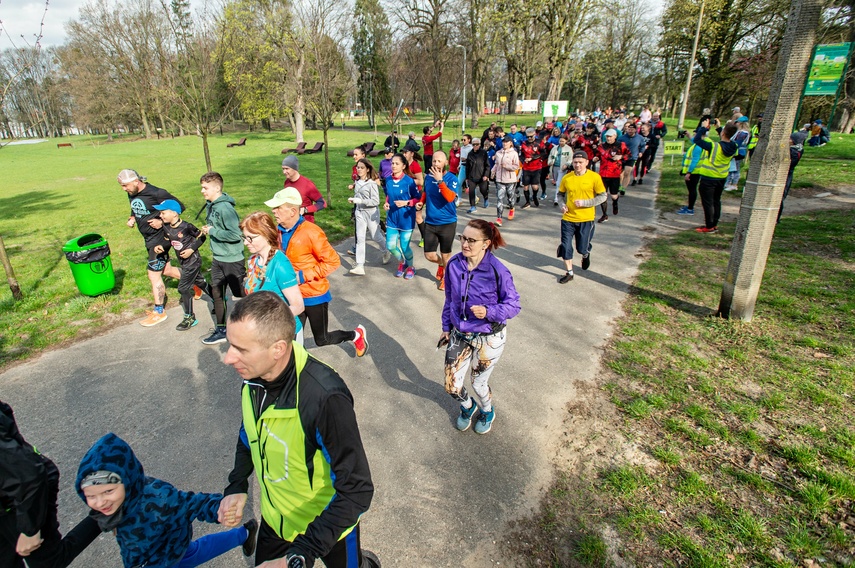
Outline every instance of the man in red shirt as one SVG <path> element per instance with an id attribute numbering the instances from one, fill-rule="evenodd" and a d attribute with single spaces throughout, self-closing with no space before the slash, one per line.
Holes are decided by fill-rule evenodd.
<path id="1" fill-rule="evenodd" d="M 544 148 L 542 140 L 537 140 L 535 129 L 530 127 L 526 131 L 526 140 L 521 143 L 520 148 L 520 159 L 522 170 L 521 184 L 523 187 L 525 202 L 521 209 L 526 209 L 530 207 L 533 199 L 534 207 L 539 207 L 538 192 L 540 184 L 540 173 L 546 161 L 546 157 L 543 153 Z"/>
<path id="2" fill-rule="evenodd" d="M 423 150 L 423 154 L 425 165 L 425 170 L 428 171 L 431 169 L 433 155 L 434 153 L 433 142 L 442 136 L 442 132 L 444 123 L 438 120 L 434 125 L 424 127 L 423 132 L 424 135 L 422 139 Z M 433 134 L 434 128 L 439 128 L 439 132 L 437 134 Z"/>
<path id="3" fill-rule="evenodd" d="M 326 202 L 314 183 L 307 178 L 299 174 L 299 162 L 296 156 L 290 155 L 282 161 L 282 171 L 286 179 L 283 187 L 293 187 L 297 189 L 303 198 L 303 203 L 300 209 L 300 213 L 306 221 L 314 222 L 314 213 L 323 209 L 326 207 Z"/>

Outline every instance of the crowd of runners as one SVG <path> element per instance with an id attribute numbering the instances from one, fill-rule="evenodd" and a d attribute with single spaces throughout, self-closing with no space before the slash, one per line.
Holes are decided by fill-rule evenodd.
<path id="1" fill-rule="evenodd" d="M 327 205 L 314 183 L 300 173 L 299 158 L 290 155 L 282 161 L 283 186 L 262 204 L 247 204 L 256 211 L 240 219 L 220 173 L 208 172 L 199 178 L 206 222 L 197 227 L 181 216 L 187 212 L 180 200 L 130 168 L 116 176 L 131 205 L 127 225 L 138 228 L 145 242 L 154 306 L 140 323 L 148 328 L 167 321 L 165 276 L 177 279 L 183 317 L 175 329 L 186 332 L 199 324 L 193 303 L 206 295 L 212 300 L 213 329 L 200 340 L 207 345 L 229 343 L 224 360 L 242 378 L 242 426 L 237 434 L 234 465 L 222 494 L 186 493 L 145 474 L 130 445 L 113 434 L 105 435 L 83 456 L 74 487 L 93 512 L 63 538 L 56 520 L 58 469 L 22 438 L 10 407 L 0 402 L 0 439 L 3 445 L 0 529 L 0 566 L 65 567 L 103 530 L 116 533 L 124 566 L 196 566 L 237 546 L 266 568 L 311 566 L 317 558 L 330 567 L 379 566 L 377 556 L 361 549 L 358 519 L 370 506 L 373 487 L 348 388 L 336 371 L 309 355 L 303 346 L 307 322 L 316 346 L 351 343 L 358 358 L 369 350 L 366 328 L 329 330 L 332 296 L 328 277 L 341 266 L 341 259 L 315 221 Z M 418 248 L 444 294 L 437 348 L 445 348 L 445 390 L 460 407 L 455 428 L 487 434 L 497 417 L 489 382 L 506 345 L 508 322 L 522 310 L 511 271 L 492 252 L 506 244 L 500 229 L 510 222 L 525 224 L 526 210 L 550 203 L 561 215 L 557 254 L 563 263 L 562 285 L 574 280 L 574 255 L 584 271 L 590 267 L 595 226 L 619 214 L 621 197 L 645 180 L 667 129 L 659 114 L 646 107 L 637 115 L 618 108 L 502 128 L 494 123 L 478 137 L 466 134 L 452 141 L 447 152 L 436 147 L 445 127 L 440 121 L 424 128 L 421 139 L 411 132 L 402 144 L 395 131 L 387 138 L 382 159 L 375 165 L 360 146 L 354 149 L 351 182 L 354 229 L 352 276 L 364 276 L 368 257 L 398 264 L 391 274 L 405 281 L 415 278 Z M 724 188 L 731 161 L 740 157 L 738 119 L 721 127 L 719 143 L 706 140 L 706 131 L 719 123 L 704 116 L 686 156 L 686 180 L 697 180 L 708 216 L 705 227 L 716 227 L 718 211 L 714 202 Z M 249 478 L 255 471 L 261 488 L 261 520 L 243 521 Z M 193 519 L 225 525 L 228 530 L 192 541 Z M 201 252 L 209 246 L 213 258 L 209 280 L 202 274 Z M 377 251 L 369 253 L 369 240 L 376 242 Z M 174 249 L 179 266 L 169 262 Z"/>

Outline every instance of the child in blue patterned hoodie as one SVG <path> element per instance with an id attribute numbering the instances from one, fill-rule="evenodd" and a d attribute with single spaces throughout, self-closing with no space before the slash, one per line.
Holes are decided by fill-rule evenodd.
<path id="1" fill-rule="evenodd" d="M 146 476 L 142 466 L 127 443 L 111 432 L 104 436 L 93 445 L 84 457 L 79 467 L 75 486 L 78 493 L 91 509 L 90 516 L 96 520 L 102 531 L 114 531 L 125 568 L 145 567 L 150 568 L 189 568 L 197 566 L 238 546 L 243 546 L 244 555 L 251 556 L 254 552 L 258 525 L 255 519 L 229 531 L 208 535 L 192 541 L 192 521 L 198 520 L 215 524 L 222 495 L 181 491 L 165 481 Z"/>

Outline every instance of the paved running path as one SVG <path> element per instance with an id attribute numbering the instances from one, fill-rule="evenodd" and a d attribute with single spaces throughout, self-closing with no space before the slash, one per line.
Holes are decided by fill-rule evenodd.
<path id="1" fill-rule="evenodd" d="M 343 254 L 350 242 L 338 246 L 344 266 L 332 276 L 331 328 L 351 329 L 361 323 L 367 327 L 370 351 L 358 360 L 351 344 L 318 348 L 307 338 L 310 353 L 336 368 L 351 388 L 376 487 L 372 508 L 363 518 L 363 546 L 377 552 L 386 567 L 513 565 L 497 549 L 508 521 L 532 511 L 551 478 L 554 450 L 561 441 L 565 405 L 575 397 L 577 385 L 594 382 L 602 347 L 640 262 L 639 249 L 655 229 L 652 206 L 658 169 L 620 201 L 621 214 L 596 227 L 591 268 L 582 272 L 577 261 L 574 282 L 558 285 L 562 264 L 556 257 L 560 214 L 549 200 L 538 209 L 522 211 L 501 230 L 509 244 L 497 254 L 509 266 L 522 299 L 522 313 L 509 323 L 507 349 L 491 382 L 497 416 L 492 432 L 485 436 L 453 429 L 458 407 L 443 389 L 442 353 L 436 351 L 443 297 L 420 250 L 416 249 L 417 278 L 409 282 L 393 277 L 394 265 L 380 266 L 378 249 L 370 249 L 364 278 L 346 274 L 352 259 Z M 203 346 L 198 340 L 208 328 L 208 305 L 196 303 L 202 322 L 190 332 L 175 332 L 181 309 L 171 308 L 167 322 L 152 329 L 130 324 L 63 350 L 53 351 L 0 375 L 0 398 L 12 404 L 25 437 L 58 463 L 61 473 L 60 517 L 65 531 L 87 511 L 72 488 L 78 461 L 95 439 L 112 430 L 130 443 L 149 473 L 187 490 L 221 492 L 232 463 L 240 412 L 238 376 L 221 361 L 227 346 Z M 74 565 L 110 568 L 119 565 L 118 548 L 112 535 L 102 535 Z M 246 565 L 238 550 L 207 565 L 222 568 Z M 495 219 L 495 209 L 478 208 L 477 216 Z M 197 536 L 218 527 L 197 523 Z M 459 229 L 469 218 L 462 203 Z M 249 499 L 258 515 L 256 492 Z"/>

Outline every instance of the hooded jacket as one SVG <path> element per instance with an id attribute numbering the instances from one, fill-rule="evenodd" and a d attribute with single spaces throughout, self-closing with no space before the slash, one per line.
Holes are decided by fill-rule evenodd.
<path id="1" fill-rule="evenodd" d="M 518 152 L 514 148 L 506 149 L 503 147 L 496 151 L 494 158 L 494 165 L 492 169 L 496 182 L 505 184 L 517 182 L 519 178 L 518 173 L 520 166 L 520 161 Z"/>
<path id="2" fill-rule="evenodd" d="M 488 250 L 478 266 L 473 270 L 469 270 L 466 259 L 460 252 L 450 259 L 445 269 L 445 301 L 442 312 L 442 330 L 448 332 L 453 328 L 464 333 L 494 333 L 506 324 L 507 320 L 516 316 L 521 311 L 520 298 L 515 288 L 512 276 L 509 270 Z M 478 319 L 471 313 L 471 306 L 486 305 L 487 313 L 485 319 Z"/>
<path id="3" fill-rule="evenodd" d="M 242 262 L 244 258 L 243 236 L 239 226 L 240 220 L 235 208 L 235 199 L 224 193 L 212 202 L 206 202 L 206 223 L 210 227 L 208 232 L 213 258 L 218 261 L 225 262 Z"/>
<path id="4" fill-rule="evenodd" d="M 290 261 L 297 275 L 305 305 L 317 305 L 331 301 L 330 284 L 326 277 L 340 267 L 341 263 L 340 257 L 330 244 L 323 230 L 316 225 L 301 218 L 291 230 L 287 230 L 279 224 L 280 247 Z"/>
<path id="5" fill-rule="evenodd" d="M 94 510 L 89 513 L 103 529 L 115 528 L 124 568 L 131 568 L 144 565 L 148 568 L 164 568 L 174 566 L 182 559 L 192 540 L 192 521 L 198 520 L 217 524 L 217 514 L 222 495 L 180 491 L 167 482 L 146 476 L 143 467 L 127 443 L 111 432 L 98 440 L 86 454 L 80 463 L 75 484 L 79 496 L 86 502 L 80 483 L 86 476 L 100 470 L 111 471 L 121 476 L 126 492 L 125 499 L 119 511 L 108 517 Z"/>
<path id="6" fill-rule="evenodd" d="M 52 461 L 38 453 L 36 449 L 25 441 L 18 429 L 12 408 L 0 400 L 0 515 L 16 514 L 18 532 L 31 537 L 40 531 L 46 520 L 50 503 L 50 488 L 52 484 L 57 491 L 59 476 L 58 469 Z"/>

